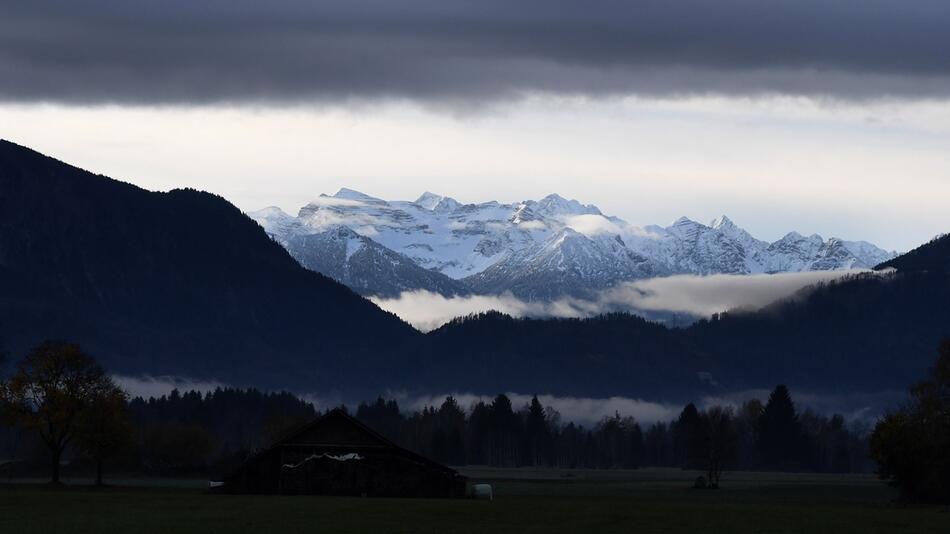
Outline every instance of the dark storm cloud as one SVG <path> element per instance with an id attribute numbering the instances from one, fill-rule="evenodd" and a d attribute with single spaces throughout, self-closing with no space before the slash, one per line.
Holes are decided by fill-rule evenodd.
<path id="1" fill-rule="evenodd" d="M 583 0 L 416 0 L 274 1 L 92 0 L 86 1 L 0 0 L 0 99 L 18 101 L 193 103 L 224 101 L 339 101 L 394 97 L 426 101 L 487 101 L 535 92 L 585 95 L 624 94 L 654 95 L 779 93 L 853 99 L 880 97 L 942 97 L 950 95 L 950 2 L 943 0 Z"/>

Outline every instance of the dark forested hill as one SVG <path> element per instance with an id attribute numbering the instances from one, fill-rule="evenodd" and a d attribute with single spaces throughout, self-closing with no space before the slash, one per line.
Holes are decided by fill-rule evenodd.
<path id="1" fill-rule="evenodd" d="M 710 353 L 717 363 L 740 383 L 794 382 L 810 388 L 837 391 L 902 389 L 924 375 L 934 360 L 936 348 L 941 340 L 950 337 L 950 236 L 945 235 L 875 268 L 880 271 L 894 269 L 893 273 L 865 274 L 811 288 L 794 298 L 774 304 L 759 312 L 724 314 L 715 320 L 699 322 L 685 332 L 694 343 Z"/>
<path id="2" fill-rule="evenodd" d="M 803 391 L 841 395 L 859 392 L 903 391 L 931 366 L 939 341 L 950 336 L 950 272 L 936 268 L 950 261 L 944 238 L 914 252 L 913 262 L 896 259 L 897 273 L 865 274 L 803 290 L 800 294 L 756 312 L 726 313 L 684 329 L 669 330 L 634 317 L 619 315 L 583 320 L 515 320 L 491 314 L 453 322 L 427 335 L 433 350 L 446 356 L 436 369 L 463 384 L 489 384 L 497 390 L 515 389 L 518 384 L 531 384 L 532 390 L 591 395 L 623 394 L 662 398 L 683 398 L 694 394 L 768 387 L 785 382 Z"/>
<path id="3" fill-rule="evenodd" d="M 786 382 L 814 391 L 837 392 L 903 390 L 932 366 L 939 341 L 950 335 L 950 275 L 925 272 L 896 273 L 882 276 L 864 275 L 814 288 L 801 297 L 777 303 L 757 313 L 724 314 L 718 319 L 698 322 L 684 333 L 713 357 L 723 371 L 723 379 L 742 386 Z"/>
<path id="4" fill-rule="evenodd" d="M 256 223 L 220 197 L 190 189 L 155 193 L 87 172 L 10 143 L 0 141 L 0 339 L 16 361 L 31 345 L 49 337 L 79 341 L 113 372 L 158 375 L 166 374 L 355 399 L 390 391 L 497 393 L 501 391 L 606 397 L 620 395 L 657 399 L 686 399 L 704 393 L 771 387 L 781 382 L 811 393 L 902 391 L 931 365 L 939 338 L 950 336 L 950 239 L 943 237 L 881 266 L 896 268 L 894 273 L 862 275 L 814 288 L 755 313 L 728 313 L 683 329 L 670 329 L 630 315 L 610 315 L 591 319 L 517 320 L 494 312 L 456 321 L 424 336 L 334 281 L 303 268 Z"/>
<path id="5" fill-rule="evenodd" d="M 893 268 L 901 272 L 950 272 L 950 233 L 935 238 L 929 242 L 903 255 L 880 264 L 875 269 L 880 270 Z"/>
<path id="6" fill-rule="evenodd" d="M 0 336 L 16 358 L 32 344 L 49 336 L 79 341 L 111 369 L 120 372 L 212 377 L 233 382 L 327 391 L 344 382 L 360 384 L 375 392 L 377 373 L 365 371 L 379 365 L 400 369 L 385 360 L 398 357 L 405 345 L 420 336 L 406 324 L 329 279 L 301 267 L 253 221 L 221 197 L 193 190 L 153 192 L 78 169 L 14 144 L 0 140 Z"/>
<path id="7" fill-rule="evenodd" d="M 566 395 L 602 396 L 618 394 L 678 397 L 689 392 L 708 389 L 704 373 L 713 365 L 703 352 L 694 348 L 682 333 L 632 315 L 614 314 L 588 319 L 515 319 L 499 313 L 492 312 L 453 321 L 427 335 L 428 349 L 432 354 L 430 366 L 423 372 L 429 376 L 449 376 L 453 385 L 461 390 L 542 392 Z"/>

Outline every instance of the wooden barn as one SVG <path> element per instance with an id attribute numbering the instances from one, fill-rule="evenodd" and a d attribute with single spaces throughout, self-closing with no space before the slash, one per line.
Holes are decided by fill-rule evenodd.
<path id="1" fill-rule="evenodd" d="M 454 470 L 398 446 L 341 410 L 334 410 L 286 436 L 248 459 L 237 471 L 227 478 L 219 489 L 227 493 L 408 497 L 464 497 L 466 490 L 466 479 Z"/>

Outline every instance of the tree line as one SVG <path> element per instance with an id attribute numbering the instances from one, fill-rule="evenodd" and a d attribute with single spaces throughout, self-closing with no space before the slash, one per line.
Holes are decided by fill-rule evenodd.
<path id="1" fill-rule="evenodd" d="M 515 408 L 507 395 L 499 395 L 489 402 L 479 401 L 466 410 L 450 395 L 439 407 L 427 407 L 417 412 L 403 413 L 395 400 L 378 399 L 374 402 L 360 404 L 355 413 L 356 417 L 400 445 L 442 462 L 457 465 L 473 464 L 510 467 L 529 466 L 575 468 L 635 468 L 643 466 L 679 467 L 706 471 L 709 483 L 715 484 L 724 469 L 832 472 L 866 472 L 874 469 L 868 458 L 868 434 L 861 425 L 848 425 L 841 415 L 825 416 L 810 410 L 798 411 L 786 386 L 776 386 L 765 405 L 757 400 L 749 400 L 738 407 L 712 406 L 702 410 L 690 402 L 675 420 L 642 425 L 632 417 L 616 413 L 588 427 L 572 422 L 563 423 L 557 411 L 544 405 L 535 397 L 523 407 Z"/>
<path id="2" fill-rule="evenodd" d="M 913 386 L 909 404 L 879 420 L 872 434 L 859 425 L 848 425 L 841 415 L 828 416 L 797 408 L 786 385 L 776 386 L 765 403 L 753 398 L 736 407 L 687 405 L 674 420 L 643 425 L 632 417 L 616 413 L 588 427 L 572 422 L 564 423 L 556 409 L 544 406 L 536 396 L 519 408 L 505 394 L 464 407 L 450 395 L 441 404 L 406 413 L 394 399 L 360 403 L 353 415 L 397 444 L 431 458 L 452 465 L 521 466 L 606 469 L 651 466 L 675 467 L 703 471 L 702 484 L 717 487 L 724 471 L 739 469 L 846 473 L 875 470 L 911 501 L 950 502 L 950 341 L 943 342 L 930 378 Z M 268 445 L 284 433 L 321 415 L 313 404 L 287 392 L 271 393 L 250 389 L 219 388 L 205 393 L 175 391 L 156 398 L 130 398 L 87 353 L 72 343 L 45 342 L 32 350 L 0 385 L 0 455 L 48 465 L 52 482 L 59 482 L 64 458 L 90 462 L 101 485 L 104 461 L 111 461 L 114 469 L 157 475 L 220 475 L 234 469 L 252 452 Z"/>
<path id="3" fill-rule="evenodd" d="M 928 378 L 915 384 L 911 389 L 911 398 L 909 403 L 884 417 L 877 424 L 871 439 L 871 455 L 879 466 L 878 474 L 893 486 L 900 489 L 902 497 L 905 501 L 950 504 L 950 339 L 941 342 L 938 358 Z M 950 243 L 945 239 L 944 246 Z"/>

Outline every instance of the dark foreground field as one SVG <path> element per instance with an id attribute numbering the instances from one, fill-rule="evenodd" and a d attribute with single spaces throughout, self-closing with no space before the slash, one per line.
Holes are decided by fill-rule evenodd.
<path id="1" fill-rule="evenodd" d="M 689 490 L 692 474 L 674 470 L 596 471 L 464 469 L 475 480 L 494 484 L 496 501 L 245 496 L 208 495 L 193 481 L 120 480 L 126 486 L 97 490 L 76 485 L 63 489 L 51 489 L 39 484 L 17 483 L 0 486 L 0 533 L 100 532 L 238 532 L 481 533 L 535 532 L 549 534 L 564 532 L 594 534 L 611 532 L 664 533 L 816 533 L 879 533 L 950 532 L 950 511 L 935 507 L 903 508 L 890 505 L 894 493 L 870 476 L 729 473 L 721 491 Z"/>

